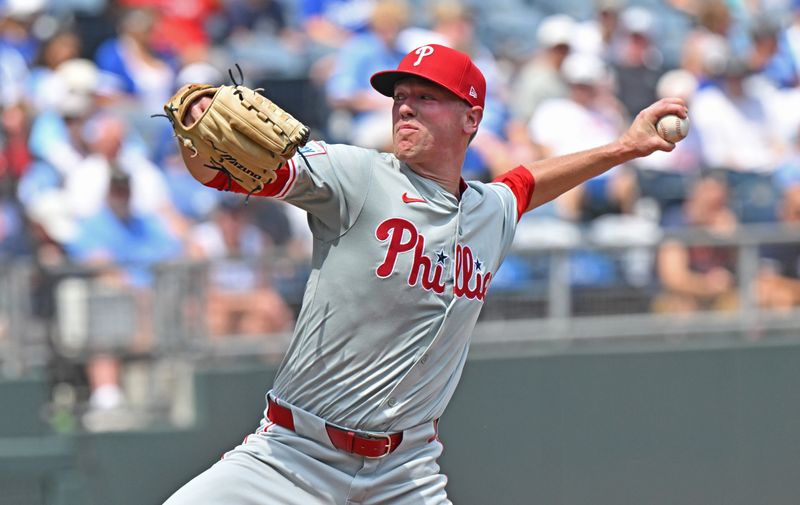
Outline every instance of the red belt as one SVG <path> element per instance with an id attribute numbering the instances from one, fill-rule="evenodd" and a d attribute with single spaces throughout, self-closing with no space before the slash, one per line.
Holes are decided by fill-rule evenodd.
<path id="1" fill-rule="evenodd" d="M 403 438 L 403 432 L 388 434 L 365 434 L 339 428 L 326 423 L 326 431 L 333 446 L 346 452 L 369 458 L 381 458 L 393 452 L 399 445 Z M 295 431 L 293 415 L 291 410 L 278 404 L 270 397 L 268 401 L 268 408 L 267 417 L 276 424 L 284 428 Z"/>

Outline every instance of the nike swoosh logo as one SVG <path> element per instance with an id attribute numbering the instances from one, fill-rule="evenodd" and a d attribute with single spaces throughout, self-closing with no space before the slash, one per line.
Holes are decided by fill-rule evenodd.
<path id="1" fill-rule="evenodd" d="M 426 200 L 422 199 L 423 198 L 410 197 L 407 192 L 402 194 L 402 198 L 403 202 L 407 204 L 412 203 L 426 203 Z"/>

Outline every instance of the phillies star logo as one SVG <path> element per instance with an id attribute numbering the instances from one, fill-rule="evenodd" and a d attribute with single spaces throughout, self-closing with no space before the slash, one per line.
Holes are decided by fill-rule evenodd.
<path id="1" fill-rule="evenodd" d="M 445 288 L 444 273 L 445 266 L 449 257 L 444 250 L 435 251 L 435 261 L 425 253 L 425 238 L 410 221 L 400 218 L 391 218 L 382 222 L 376 229 L 376 238 L 382 242 L 388 242 L 388 247 L 383 261 L 376 270 L 376 275 L 380 278 L 388 278 L 395 270 L 398 258 L 401 254 L 412 254 L 412 263 L 406 282 L 411 286 L 420 285 L 423 289 L 440 294 L 444 293 Z M 476 258 L 468 245 L 457 244 L 454 256 L 454 296 L 470 299 L 484 300 L 492 275 L 489 271 L 484 271 L 483 262 Z"/>

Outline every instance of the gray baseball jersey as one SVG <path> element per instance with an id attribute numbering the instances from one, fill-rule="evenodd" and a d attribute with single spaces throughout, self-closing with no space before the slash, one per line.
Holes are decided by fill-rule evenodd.
<path id="1" fill-rule="evenodd" d="M 433 420 L 438 419 L 454 391 L 465 362 L 471 334 L 493 276 L 512 241 L 515 225 L 533 190 L 533 176 L 523 167 L 511 171 L 492 184 L 462 182 L 460 199 L 415 172 L 392 155 L 349 146 L 311 142 L 293 158 L 261 195 L 278 197 L 308 211 L 314 239 L 313 266 L 293 339 L 270 393 L 270 400 L 291 411 L 292 427 L 285 426 L 267 412 L 261 426 L 221 460 L 172 495 L 167 505 L 266 505 L 448 505 L 445 476 L 440 474 L 437 460 L 442 451 Z M 384 459 L 370 459 L 337 449 L 327 431 L 330 424 L 353 430 L 402 433 L 402 441 Z M 222 174 L 208 184 L 223 189 L 229 183 Z"/>
<path id="2" fill-rule="evenodd" d="M 533 179 L 527 169 L 517 169 L 517 178 L 489 184 L 463 182 L 460 200 L 429 179 L 420 176 L 392 155 L 350 146 L 311 142 L 297 155 L 262 194 L 280 198 L 307 211 L 314 238 L 313 266 L 292 342 L 274 384 L 274 395 L 340 426 L 371 431 L 399 431 L 439 417 L 454 392 L 466 358 L 470 337 L 492 278 L 512 242 L 515 226 L 533 191 Z M 226 181 L 220 176 L 213 185 L 220 186 Z"/>

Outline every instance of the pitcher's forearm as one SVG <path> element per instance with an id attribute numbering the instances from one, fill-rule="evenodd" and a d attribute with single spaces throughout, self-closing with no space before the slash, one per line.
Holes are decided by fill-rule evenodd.
<path id="1" fill-rule="evenodd" d="M 683 118 L 687 117 L 686 103 L 681 98 L 664 98 L 638 113 L 630 127 L 614 142 L 603 146 L 572 154 L 543 160 L 528 165 L 528 169 L 533 173 L 536 185 L 527 210 L 530 210 L 551 200 L 590 179 L 603 173 L 617 165 L 648 155 L 656 151 L 672 151 L 676 145 L 660 137 L 655 126 L 659 118 L 669 114 L 676 114 Z"/>
<path id="2" fill-rule="evenodd" d="M 601 147 L 557 157 L 541 160 L 525 166 L 534 174 L 536 186 L 527 210 L 535 208 L 553 199 L 588 180 L 601 174 L 614 167 L 638 156 L 634 151 L 627 149 L 619 141 Z"/>

